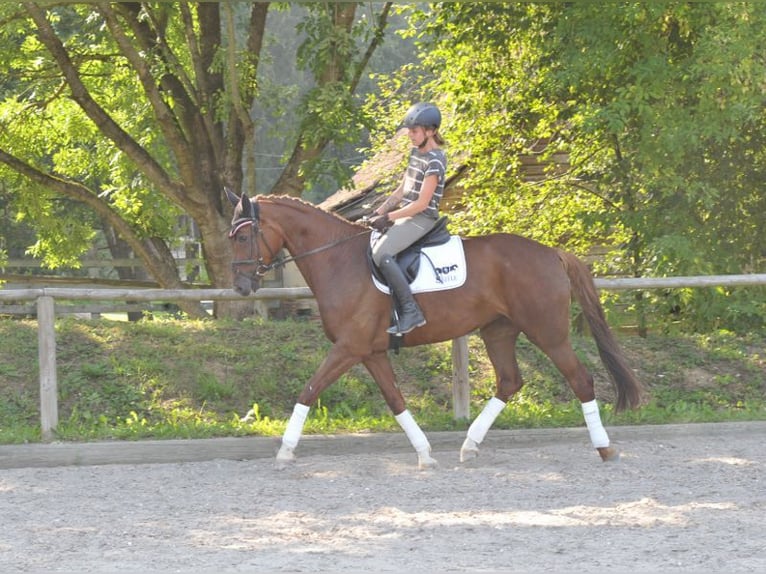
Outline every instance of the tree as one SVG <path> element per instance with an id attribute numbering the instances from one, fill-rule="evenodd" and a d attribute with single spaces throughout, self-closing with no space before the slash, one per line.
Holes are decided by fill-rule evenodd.
<path id="1" fill-rule="evenodd" d="M 432 14 L 414 14 L 412 33 L 421 38 L 424 77 L 435 77 L 421 93 L 439 98 L 451 119 L 444 130 L 451 142 L 451 155 L 469 163 L 463 211 L 453 220 L 465 232 L 512 230 L 583 253 L 595 243 L 613 247 L 605 265 L 633 276 L 754 272 L 764 264 L 763 231 L 766 224 L 766 196 L 763 192 L 766 127 L 764 114 L 766 65 L 762 48 L 766 39 L 766 10 L 758 3 L 618 2 L 614 3 L 440 3 Z M 694 328 L 736 323 L 743 329 L 763 324 L 764 306 L 745 289 L 735 292 L 700 290 L 654 295 L 649 299 L 637 294 L 634 304 L 680 311 Z M 521 160 L 530 154 L 550 163 L 548 177 L 541 181 L 525 181 Z M 569 166 L 563 174 L 552 158 L 566 154 Z"/>
<path id="2" fill-rule="evenodd" d="M 237 190 L 256 188 L 254 161 L 257 122 L 250 113 L 261 92 L 260 61 L 271 3 L 109 3 L 46 5 L 30 3 L 0 5 L 0 59 L 9 73 L 0 90 L 0 163 L 3 177 L 15 184 L 18 211 L 34 220 L 41 237 L 36 248 L 54 264 L 77 257 L 92 236 L 94 220 L 102 220 L 126 241 L 154 279 L 164 288 L 182 288 L 170 247 L 177 214 L 189 214 L 199 230 L 208 278 L 215 287 L 229 285 L 231 258 L 227 239 L 229 207 L 221 196 L 225 185 Z M 319 3 L 306 5 L 306 16 L 298 32 L 304 36 L 298 63 L 314 82 L 292 114 L 298 118 L 292 149 L 272 192 L 301 195 L 307 184 L 327 171 L 323 151 L 330 145 L 357 139 L 365 122 L 354 96 L 368 61 L 384 37 L 390 4 L 380 4 L 370 18 L 357 19 L 357 3 Z M 72 201 L 91 215 L 76 219 L 67 216 Z M 199 315 L 201 310 L 187 306 L 185 311 Z"/>

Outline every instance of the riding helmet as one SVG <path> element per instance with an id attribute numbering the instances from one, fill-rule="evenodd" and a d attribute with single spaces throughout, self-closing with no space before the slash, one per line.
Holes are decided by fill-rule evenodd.
<path id="1" fill-rule="evenodd" d="M 441 114 L 439 110 L 435 105 L 430 103 L 421 102 L 413 105 L 407 112 L 400 126 L 410 128 L 417 126 L 429 128 L 438 129 L 441 123 Z"/>

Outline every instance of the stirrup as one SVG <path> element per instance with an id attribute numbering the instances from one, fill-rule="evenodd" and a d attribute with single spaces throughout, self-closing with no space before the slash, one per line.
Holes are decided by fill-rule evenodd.
<path id="1" fill-rule="evenodd" d="M 400 323 L 399 321 L 394 325 L 387 329 L 387 333 L 400 337 L 412 331 L 417 328 L 424 326 L 427 322 L 424 316 L 421 321 L 418 322 L 405 331 L 400 331 Z"/>

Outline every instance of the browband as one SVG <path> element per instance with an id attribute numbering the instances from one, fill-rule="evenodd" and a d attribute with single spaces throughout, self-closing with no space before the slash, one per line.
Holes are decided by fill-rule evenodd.
<path id="1" fill-rule="evenodd" d="M 256 225 L 256 220 L 252 219 L 241 219 L 236 221 L 232 222 L 232 228 L 229 234 L 230 238 L 234 237 L 240 229 L 247 225 Z"/>

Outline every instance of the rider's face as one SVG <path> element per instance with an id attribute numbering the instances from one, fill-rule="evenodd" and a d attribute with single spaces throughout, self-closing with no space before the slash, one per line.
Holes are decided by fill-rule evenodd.
<path id="1" fill-rule="evenodd" d="M 408 135 L 410 140 L 412 144 L 418 147 L 422 146 L 426 141 L 432 134 L 432 130 L 428 129 L 428 130 L 422 126 L 416 126 L 408 128 Z"/>

